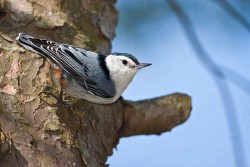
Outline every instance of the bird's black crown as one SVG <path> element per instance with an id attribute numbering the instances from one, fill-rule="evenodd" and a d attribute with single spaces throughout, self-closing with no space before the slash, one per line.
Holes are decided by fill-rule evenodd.
<path id="1" fill-rule="evenodd" d="M 121 53 L 115 52 L 113 53 L 112 54 L 112 55 L 119 56 L 124 56 L 129 58 L 137 65 L 139 65 L 140 64 L 138 60 L 131 54 L 127 53 Z"/>

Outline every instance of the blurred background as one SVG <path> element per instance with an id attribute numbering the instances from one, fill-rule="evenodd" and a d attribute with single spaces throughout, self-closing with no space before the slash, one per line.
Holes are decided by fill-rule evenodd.
<path id="1" fill-rule="evenodd" d="M 139 72 L 132 83 L 123 95 L 124 99 L 135 100 L 151 98 L 176 92 L 186 93 L 192 97 L 192 103 L 193 107 L 190 118 L 185 123 L 162 135 L 140 136 L 125 138 L 121 139 L 116 149 L 107 162 L 112 167 L 125 167 L 132 166 L 143 167 L 162 166 L 181 167 L 218 167 L 222 166 L 233 167 L 240 166 L 245 167 L 250 165 L 250 50 L 250 0 L 211 0 L 207 1 L 195 0 L 159 0 L 155 1 L 149 0 L 118 0 L 116 7 L 120 13 L 116 37 L 113 42 L 112 51 L 128 52 L 134 55 L 142 62 L 154 63 L 153 65 Z"/>

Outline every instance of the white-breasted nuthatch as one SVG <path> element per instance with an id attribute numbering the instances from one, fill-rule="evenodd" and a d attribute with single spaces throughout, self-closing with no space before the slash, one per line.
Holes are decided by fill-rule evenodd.
<path id="1" fill-rule="evenodd" d="M 27 49 L 33 51 L 46 58 L 47 58 L 52 65 L 54 71 L 52 74 L 55 82 L 60 83 L 61 89 L 70 96 L 81 98 L 94 103 L 103 104 L 109 104 L 115 102 L 121 95 L 133 78 L 139 69 L 149 66 L 149 63 L 139 63 L 135 57 L 127 53 L 113 53 L 107 56 L 86 50 L 79 47 L 65 44 L 61 44 L 56 42 L 43 39 L 38 39 L 23 33 L 20 33 L 16 39 L 18 43 Z"/>

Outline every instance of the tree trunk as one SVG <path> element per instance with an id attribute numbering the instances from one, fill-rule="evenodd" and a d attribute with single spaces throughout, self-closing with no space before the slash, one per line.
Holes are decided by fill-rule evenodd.
<path id="1" fill-rule="evenodd" d="M 114 7 L 115 0 L 100 1 L 96 0 L 38 0 L 34 1 L 28 0 L 0 0 L 0 7 L 0 123 L 0 167 L 11 166 L 24 166 L 35 167 L 40 166 L 49 167 L 64 166 L 82 166 L 95 167 L 104 166 L 108 156 L 112 155 L 112 150 L 118 143 L 121 137 L 144 134 L 160 134 L 185 121 L 189 116 L 191 108 L 191 101 L 189 96 L 182 94 L 175 94 L 138 102 L 132 102 L 121 99 L 111 105 L 99 105 L 90 103 L 83 100 L 70 97 L 63 97 L 71 107 L 66 107 L 51 96 L 39 95 L 45 87 L 50 86 L 50 90 L 55 96 L 59 94 L 51 80 L 49 63 L 41 57 L 24 49 L 16 44 L 15 39 L 19 32 L 24 32 L 37 37 L 75 45 L 105 54 L 109 53 L 111 45 L 110 41 L 114 36 L 115 28 L 118 14 Z"/>

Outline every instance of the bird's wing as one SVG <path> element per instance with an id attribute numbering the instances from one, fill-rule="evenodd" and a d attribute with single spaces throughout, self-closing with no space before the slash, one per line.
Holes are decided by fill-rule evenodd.
<path id="1" fill-rule="evenodd" d="M 59 59 L 62 68 L 66 70 L 72 77 L 74 77 L 77 82 L 86 89 L 90 91 L 92 93 L 101 97 L 107 98 L 111 98 L 115 95 L 113 93 L 109 94 L 105 92 L 102 86 L 94 81 L 89 75 L 89 72 L 93 72 L 91 68 L 96 67 L 93 64 L 97 63 L 97 67 L 99 65 L 97 61 L 99 60 L 97 58 L 98 54 L 91 52 L 85 50 L 81 48 L 69 45 L 61 44 L 57 49 L 57 55 L 61 56 L 60 57 L 60 61 Z"/>
<path id="2" fill-rule="evenodd" d="M 17 42 L 24 46 L 24 47 L 37 53 L 49 59 L 52 63 L 61 68 L 69 75 L 73 78 L 74 78 L 76 82 L 87 90 L 96 95 L 102 97 L 106 98 L 110 98 L 114 96 L 114 94 L 111 94 L 111 95 L 107 93 L 102 89 L 101 85 L 96 83 L 93 79 L 89 77 L 88 73 L 90 69 L 88 68 L 92 66 L 87 66 L 86 61 L 92 61 L 88 59 L 90 59 L 94 57 L 92 56 L 97 56 L 99 54 L 93 55 L 93 52 L 90 52 L 85 50 L 81 48 L 70 45 L 62 44 L 52 41 L 50 41 L 42 39 L 38 39 L 28 35 L 24 34 L 20 34 L 17 38 Z M 92 55 L 87 55 L 90 54 Z"/>

